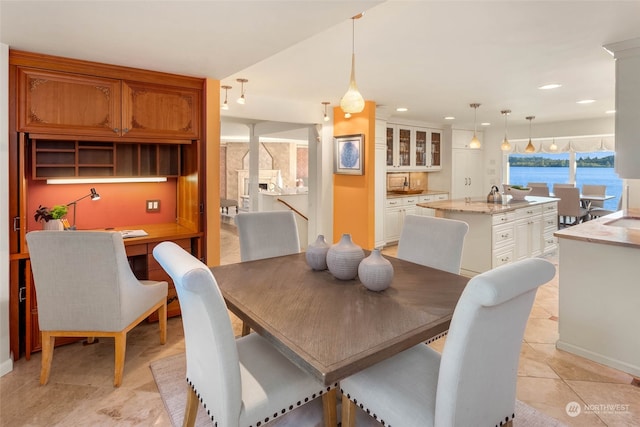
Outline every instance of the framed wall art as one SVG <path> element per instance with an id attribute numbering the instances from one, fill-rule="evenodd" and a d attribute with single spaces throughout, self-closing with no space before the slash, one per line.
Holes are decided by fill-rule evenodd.
<path id="1" fill-rule="evenodd" d="M 334 138 L 335 142 L 334 157 L 334 173 L 337 174 L 363 175 L 364 171 L 364 134 L 353 135 L 339 136 Z"/>

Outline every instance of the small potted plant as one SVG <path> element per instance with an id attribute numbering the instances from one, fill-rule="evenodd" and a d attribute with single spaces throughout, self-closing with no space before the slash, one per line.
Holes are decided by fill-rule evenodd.
<path id="1" fill-rule="evenodd" d="M 65 205 L 56 205 L 49 209 L 48 207 L 40 205 L 36 211 L 34 217 L 36 221 L 43 221 L 43 230 L 64 230 L 65 228 L 63 221 L 64 216 L 68 213 L 68 207 Z"/>

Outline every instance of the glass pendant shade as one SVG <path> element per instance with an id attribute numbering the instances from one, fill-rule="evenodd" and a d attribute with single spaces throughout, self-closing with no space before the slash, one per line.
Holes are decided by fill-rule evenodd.
<path id="1" fill-rule="evenodd" d="M 480 140 L 479 140 L 474 131 L 474 134 L 472 139 L 470 142 L 469 147 L 475 149 L 479 149 L 481 146 Z"/>
<path id="2" fill-rule="evenodd" d="M 551 152 L 552 151 L 557 151 L 558 148 L 555 142 L 555 138 L 553 141 L 552 139 L 552 143 L 549 148 Z"/>
<path id="3" fill-rule="evenodd" d="M 352 54 L 352 62 L 351 75 L 349 87 L 347 91 L 341 100 L 340 105 L 342 109 L 345 113 L 359 113 L 363 111 L 366 102 L 358 90 L 355 79 L 355 54 Z"/>
<path id="4" fill-rule="evenodd" d="M 507 151 L 511 150 L 511 145 L 506 136 L 505 137 L 501 145 L 501 150 L 503 151 Z"/>
<path id="5" fill-rule="evenodd" d="M 228 85 L 222 85 L 221 88 L 224 89 L 225 93 L 225 96 L 224 101 L 221 106 L 221 109 L 224 110 L 229 110 L 228 99 L 227 94 L 228 96 L 228 89 L 231 89 L 232 87 Z"/>
<path id="6" fill-rule="evenodd" d="M 481 104 L 477 103 L 473 103 L 469 105 L 471 106 L 469 107 L 474 108 L 474 133 L 472 138 L 469 144 L 469 148 L 475 149 L 479 149 L 481 148 L 481 144 L 476 134 L 477 130 L 477 109 Z"/>
<path id="7" fill-rule="evenodd" d="M 536 150 L 533 144 L 532 145 L 531 134 L 531 123 L 534 118 L 535 120 L 535 116 L 529 116 L 525 118 L 529 121 L 530 125 L 529 126 L 529 140 L 525 150 L 526 153 L 534 153 Z"/>
<path id="8" fill-rule="evenodd" d="M 511 110 L 502 110 L 501 113 L 505 118 L 505 136 L 503 141 L 501 145 L 501 150 L 504 151 L 510 151 L 511 149 L 511 145 L 509 141 L 508 142 L 507 131 L 507 117 L 511 112 Z"/>
<path id="9" fill-rule="evenodd" d="M 529 139 L 529 141 L 525 149 L 525 152 L 528 153 L 534 153 L 536 149 L 535 148 L 532 143 L 531 139 Z"/>

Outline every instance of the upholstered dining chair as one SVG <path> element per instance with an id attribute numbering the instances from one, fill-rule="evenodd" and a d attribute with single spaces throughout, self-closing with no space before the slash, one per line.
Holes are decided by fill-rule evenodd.
<path id="1" fill-rule="evenodd" d="M 605 196 L 606 192 L 606 185 L 596 185 L 584 184 L 582 187 L 582 195 L 588 195 Z M 589 203 L 589 209 L 596 208 L 604 208 L 604 201 L 594 200 Z"/>
<path id="2" fill-rule="evenodd" d="M 499 267 L 476 276 L 471 279 L 459 299 L 452 318 L 448 335 L 442 354 L 423 344 L 415 346 L 341 381 L 342 399 L 342 427 L 354 427 L 356 404 L 386 427 L 416 427 L 439 426 L 443 427 L 496 426 L 511 423 L 514 417 L 518 363 L 525 327 L 538 287 L 554 278 L 555 266 L 544 259 L 532 258 Z"/>
<path id="3" fill-rule="evenodd" d="M 410 215 L 406 215 L 404 224 L 398 244 L 397 257 L 401 259 L 430 267 L 458 274 L 460 270 L 464 240 L 469 228 L 467 223 L 462 221 L 437 217 Z"/>
<path id="4" fill-rule="evenodd" d="M 335 389 L 324 385 L 292 363 L 257 333 L 235 339 L 231 323 L 223 297 L 211 270 L 204 264 L 173 242 L 163 242 L 154 248 L 153 256 L 173 280 L 180 300 L 186 351 L 186 378 L 189 390 L 183 426 L 194 426 L 200 402 L 215 425 L 228 427 L 260 426 L 322 395 L 324 404 L 336 404 Z"/>
<path id="5" fill-rule="evenodd" d="M 115 363 L 114 386 L 121 386 L 124 370 L 127 336 L 128 332 L 154 312 L 158 312 L 161 345 L 166 343 L 168 282 L 140 281 L 135 277 L 128 262 L 122 236 L 119 232 L 95 231 L 32 231 L 26 235 L 36 293 L 38 312 L 38 321 L 42 336 L 42 355 L 40 384 L 47 384 L 50 375 L 55 337 L 86 337 L 91 341 L 96 337 L 113 337 L 115 341 Z"/>
<path id="6" fill-rule="evenodd" d="M 529 195 L 534 196 L 548 197 L 549 195 L 549 188 L 546 182 L 529 182 L 526 187 L 530 187 L 532 189 Z"/>
<path id="7" fill-rule="evenodd" d="M 575 187 L 565 187 L 554 185 L 553 191 L 555 197 L 560 199 L 558 202 L 558 226 L 564 225 L 564 226 L 577 224 L 587 219 L 588 214 L 588 210 L 580 205 L 580 190 Z"/>
<path id="8" fill-rule="evenodd" d="M 301 251 L 297 226 L 293 211 L 269 211 L 241 213 L 235 217 L 239 237 L 241 261 L 243 262 L 293 254 Z M 250 328 L 243 322 L 242 327 L 242 336 L 248 335 Z"/>

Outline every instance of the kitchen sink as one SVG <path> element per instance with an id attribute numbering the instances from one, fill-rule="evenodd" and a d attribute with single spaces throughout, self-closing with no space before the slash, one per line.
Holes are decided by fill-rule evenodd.
<path id="1" fill-rule="evenodd" d="M 623 217 L 610 221 L 606 222 L 605 225 L 621 227 L 626 228 L 636 229 L 640 229 L 640 217 Z"/>

